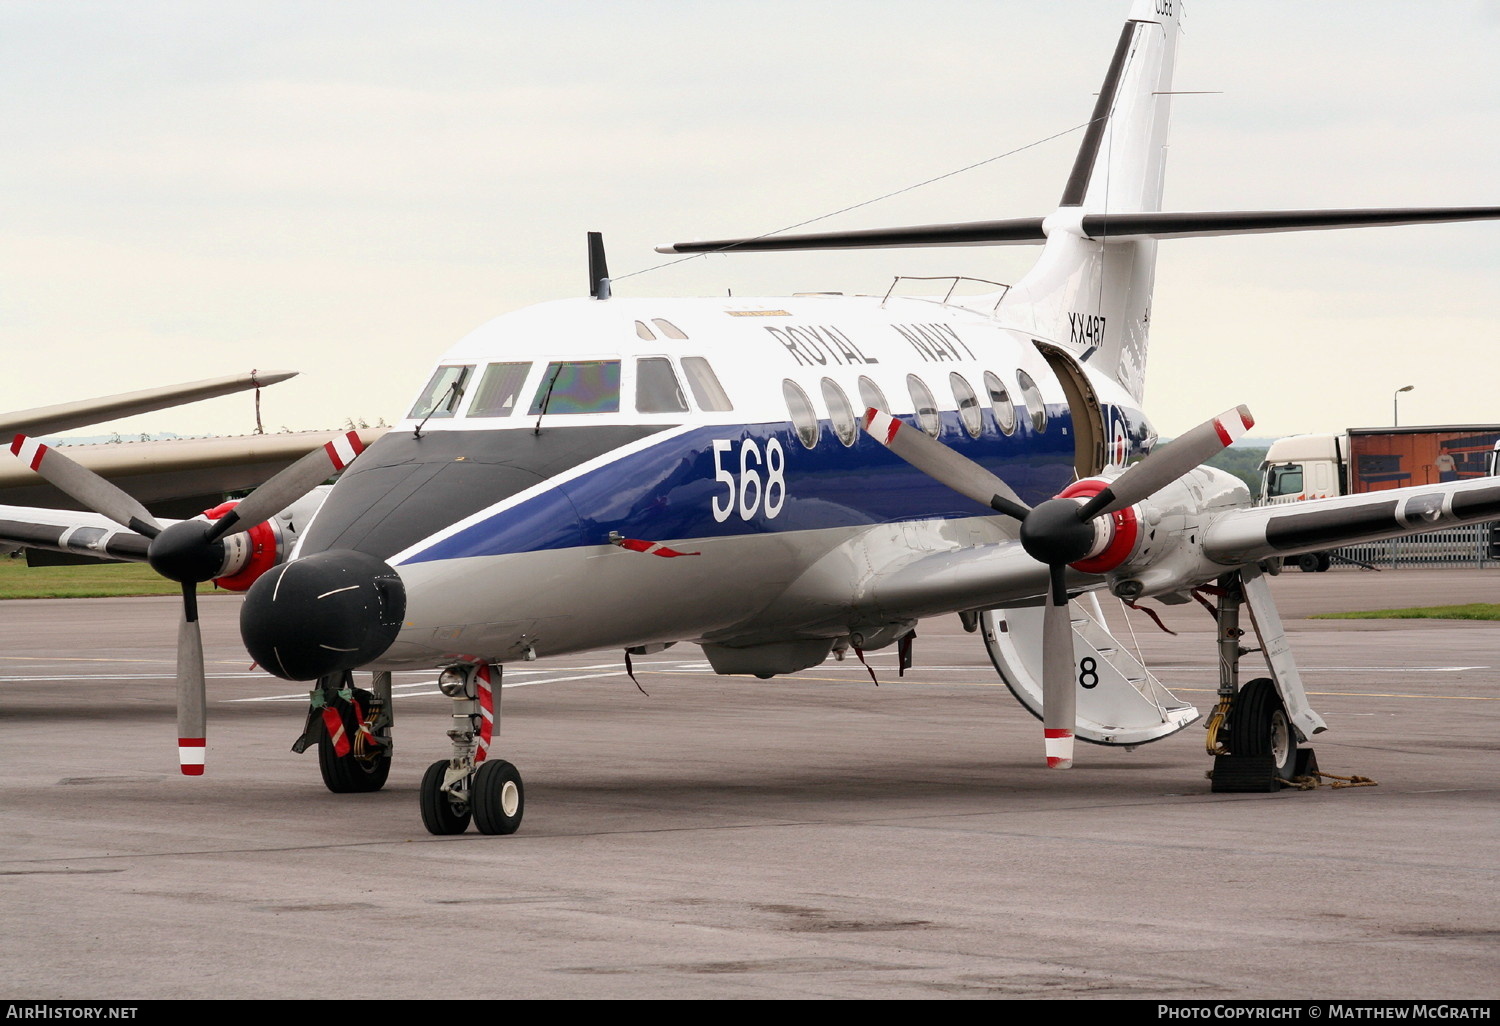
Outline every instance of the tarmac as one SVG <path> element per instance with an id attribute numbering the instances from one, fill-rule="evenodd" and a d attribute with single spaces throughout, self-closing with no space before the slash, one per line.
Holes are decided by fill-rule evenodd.
<path id="1" fill-rule="evenodd" d="M 1040 727 L 1000 684 L 981 643 L 952 617 L 920 624 L 915 667 L 898 677 L 890 649 L 871 658 L 878 686 L 854 659 L 767 681 L 713 676 L 693 645 L 637 659 L 638 690 L 614 651 L 543 660 L 507 670 L 497 754 L 517 764 L 526 782 L 526 820 L 514 836 L 429 836 L 417 812 L 418 781 L 428 764 L 446 756 L 450 707 L 426 673 L 397 676 L 396 762 L 385 791 L 340 797 L 322 787 L 314 753 L 291 755 L 307 706 L 299 688 L 250 669 L 236 632 L 237 597 L 202 601 L 210 680 L 208 772 L 198 779 L 176 773 L 173 667 L 176 599 L 12 601 L 0 604 L 0 998 L 13 1000 L 286 999 L 833 999 L 1468 1000 L 1500 997 L 1500 771 L 1500 623 L 1308 620 L 1309 612 L 1500 600 L 1500 570 L 1286 573 L 1272 583 L 1313 703 L 1331 727 L 1312 744 L 1325 773 L 1372 778 L 1376 785 L 1245 795 L 1211 794 L 1201 724 L 1135 751 L 1081 745 L 1073 771 L 1045 770 Z M 1174 637 L 1133 616 L 1135 638 L 1158 677 L 1206 714 L 1216 685 L 1213 621 L 1194 604 L 1163 610 Z"/>

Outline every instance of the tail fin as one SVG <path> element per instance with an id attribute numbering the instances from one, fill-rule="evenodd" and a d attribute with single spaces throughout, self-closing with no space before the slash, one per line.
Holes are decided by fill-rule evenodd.
<path id="1" fill-rule="evenodd" d="M 1182 13 L 1181 0 L 1136 0 L 1130 20 L 1126 20 L 1057 211 L 1043 222 L 1047 241 L 1037 266 L 1007 295 L 1008 307 L 1029 313 L 1027 327 L 1043 336 L 1069 344 L 1083 361 L 1120 382 L 1137 399 L 1143 398 L 1151 299 L 1154 282 L 1156 243 L 1154 238 L 1092 239 L 1084 229 L 1085 216 L 1161 211 L 1172 76 Z"/>
<path id="2" fill-rule="evenodd" d="M 776 234 L 657 246 L 662 253 L 840 250 L 877 248 L 1045 244 L 1038 264 L 1006 294 L 995 314 L 1002 323 L 1066 345 L 1079 359 L 1121 383 L 1137 401 L 1143 399 L 1157 239 L 1500 219 L 1500 207 L 1394 208 L 1161 212 L 1167 132 L 1174 63 L 1183 17 L 1183 0 L 1134 0 L 1057 210 L 1048 216 L 804 234 Z"/>

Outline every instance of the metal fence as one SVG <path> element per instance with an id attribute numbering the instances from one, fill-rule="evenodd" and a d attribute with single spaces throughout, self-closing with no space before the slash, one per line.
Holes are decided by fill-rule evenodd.
<path id="1" fill-rule="evenodd" d="M 1458 566 L 1475 567 L 1500 566 L 1500 521 L 1416 534 L 1402 539 L 1342 547 L 1334 550 L 1334 568 L 1364 565 L 1380 567 Z"/>

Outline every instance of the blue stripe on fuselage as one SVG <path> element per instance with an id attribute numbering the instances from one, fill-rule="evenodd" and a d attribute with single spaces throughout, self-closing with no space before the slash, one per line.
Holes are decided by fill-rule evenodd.
<path id="1" fill-rule="evenodd" d="M 765 424 L 704 426 L 665 439 L 569 480 L 416 551 L 401 562 L 408 563 L 606 544 L 611 533 L 655 541 L 836 528 L 923 519 L 941 519 L 993 515 L 989 508 L 972 502 L 916 470 L 861 431 L 852 447 L 842 446 L 824 420 L 818 445 L 807 450 L 786 421 Z M 1053 496 L 1074 478 L 1074 443 L 1071 420 L 1064 405 L 1049 407 L 1047 431 L 1038 435 L 1023 421 L 1011 437 L 999 434 L 989 417 L 978 440 L 964 432 L 956 412 L 943 413 L 942 441 L 1002 477 L 1026 502 L 1034 504 Z M 742 518 L 738 506 L 722 521 L 715 518 L 713 505 L 726 506 L 730 489 L 715 468 L 729 474 L 740 488 L 742 447 L 752 439 L 761 459 L 749 454 L 746 468 L 760 479 L 750 518 Z M 784 456 L 784 484 L 772 483 L 765 457 L 774 439 Z M 729 447 L 716 453 L 714 440 L 729 440 Z"/>

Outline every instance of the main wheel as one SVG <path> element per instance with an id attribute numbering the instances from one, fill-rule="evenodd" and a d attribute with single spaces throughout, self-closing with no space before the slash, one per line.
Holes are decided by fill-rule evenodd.
<path id="1" fill-rule="evenodd" d="M 420 789 L 420 806 L 423 823 L 427 830 L 434 835 L 455 835 L 465 832 L 471 820 L 471 808 L 467 801 L 457 800 L 442 788 L 448 764 L 447 760 L 440 760 L 430 766 L 424 774 Z"/>
<path id="2" fill-rule="evenodd" d="M 389 748 L 385 745 L 371 745 L 360 739 L 358 728 L 365 711 L 373 707 L 374 697 L 371 692 L 361 689 L 352 689 L 352 701 L 336 698 L 332 706 L 341 718 L 345 735 L 351 742 L 350 752 L 342 757 L 338 754 L 325 726 L 318 747 L 319 768 L 326 787 L 334 794 L 377 792 L 385 785 L 390 771 Z"/>
<path id="3" fill-rule="evenodd" d="M 1295 769 L 1297 746 L 1294 730 L 1271 678 L 1258 678 L 1248 682 L 1234 698 L 1229 717 L 1228 749 L 1235 756 L 1270 756 L 1274 777 L 1289 781 Z"/>
<path id="4" fill-rule="evenodd" d="M 483 834 L 512 834 L 520 827 L 524 810 L 524 790 L 520 775 L 513 765 L 503 759 L 482 763 L 474 778 L 471 789 L 474 823 Z"/>
<path id="5" fill-rule="evenodd" d="M 337 754 L 331 741 L 324 739 L 319 745 L 319 766 L 325 786 L 335 794 L 375 792 L 383 788 L 390 772 L 391 762 L 390 757 L 378 754 L 371 758 L 361 758 L 353 751 L 342 757 Z"/>

